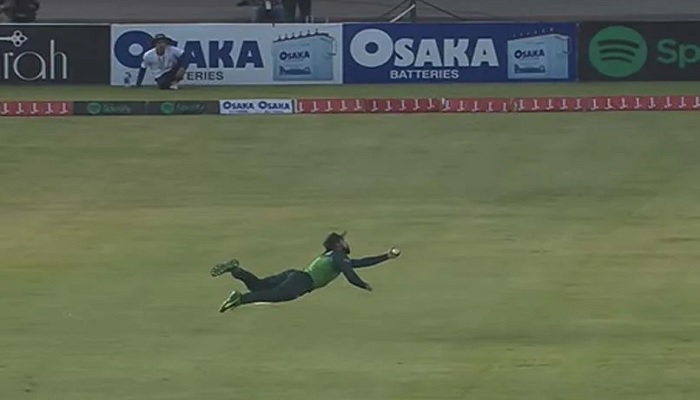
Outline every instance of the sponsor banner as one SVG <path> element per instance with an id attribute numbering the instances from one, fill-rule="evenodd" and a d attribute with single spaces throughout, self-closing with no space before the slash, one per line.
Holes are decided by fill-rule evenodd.
<path id="1" fill-rule="evenodd" d="M 294 100 L 288 99 L 238 99 L 236 100 L 219 100 L 219 113 L 222 115 L 235 115 L 258 114 L 294 114 Z"/>
<path id="2" fill-rule="evenodd" d="M 170 102 L 166 101 L 149 101 L 147 104 L 147 115 L 219 115 L 219 101 L 174 101 Z"/>
<path id="3" fill-rule="evenodd" d="M 109 80 L 109 49 L 104 47 L 109 43 L 110 29 L 108 25 L 21 24 L 0 24 L 0 83 L 21 84 L 31 83 L 72 84 L 107 84 Z"/>
<path id="4" fill-rule="evenodd" d="M 131 115 L 147 115 L 146 102 L 134 101 L 82 101 L 74 103 L 74 115 L 110 116 Z"/>
<path id="5" fill-rule="evenodd" d="M 219 102 L 215 101 L 88 101 L 86 102 L 75 102 L 75 115 L 102 116 L 159 115 L 219 115 Z"/>
<path id="6" fill-rule="evenodd" d="M 579 45 L 580 51 L 579 68 L 581 81 L 623 80 L 634 81 L 687 81 L 700 80 L 700 21 L 689 21 L 685 22 L 586 22 L 580 24 Z"/>
<path id="7" fill-rule="evenodd" d="M 73 115 L 73 102 L 59 101 L 0 101 L 0 117 L 29 116 L 66 116 Z"/>
<path id="8" fill-rule="evenodd" d="M 143 54 L 153 47 L 151 43 L 154 35 L 162 33 L 173 39 L 178 47 L 183 49 L 187 58 L 188 68 L 185 78 L 185 84 L 194 85 L 299 84 L 342 84 L 342 24 L 287 24 L 279 25 L 257 24 L 169 24 L 165 25 L 111 25 L 111 85 L 135 84 Z M 143 85 L 154 85 L 154 80 L 149 70 Z"/>
<path id="9" fill-rule="evenodd" d="M 344 52 L 344 83 L 431 83 L 472 82 L 540 81 L 570 81 L 576 79 L 576 23 L 482 23 L 456 24 L 347 24 L 343 26 Z"/>

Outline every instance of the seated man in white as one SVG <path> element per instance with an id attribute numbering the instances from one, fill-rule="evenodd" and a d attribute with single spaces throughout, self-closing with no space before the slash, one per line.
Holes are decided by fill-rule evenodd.
<path id="1" fill-rule="evenodd" d="M 183 50 L 175 46 L 175 42 L 170 38 L 163 34 L 157 34 L 153 40 L 154 48 L 146 52 L 143 56 L 143 61 L 139 73 L 136 86 L 139 87 L 142 85 L 147 68 L 151 70 L 159 89 L 166 89 L 177 90 L 179 82 L 183 80 L 187 65 Z"/>

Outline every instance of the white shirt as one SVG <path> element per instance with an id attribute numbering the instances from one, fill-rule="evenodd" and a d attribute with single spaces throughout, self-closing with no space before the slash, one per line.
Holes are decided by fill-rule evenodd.
<path id="1" fill-rule="evenodd" d="M 184 50 L 173 46 L 169 46 L 165 48 L 163 55 L 158 55 L 155 48 L 148 51 L 143 55 L 143 61 L 141 67 L 151 70 L 155 79 L 156 79 L 170 71 L 177 62 L 178 58 L 182 57 Z"/>

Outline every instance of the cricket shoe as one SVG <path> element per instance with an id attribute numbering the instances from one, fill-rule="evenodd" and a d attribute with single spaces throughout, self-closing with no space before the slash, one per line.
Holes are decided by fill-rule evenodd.
<path id="1" fill-rule="evenodd" d="M 215 265 L 211 270 L 211 277 L 215 277 L 219 276 L 228 272 L 232 272 L 236 271 L 239 267 L 239 260 L 233 259 L 226 262 L 219 264 Z"/>
<path id="2" fill-rule="evenodd" d="M 172 83 L 170 86 L 170 90 L 179 90 L 179 86 L 178 83 Z"/>
<path id="3" fill-rule="evenodd" d="M 242 294 L 234 290 L 229 296 L 222 304 L 218 312 L 223 313 L 227 311 L 240 305 L 242 300 Z"/>

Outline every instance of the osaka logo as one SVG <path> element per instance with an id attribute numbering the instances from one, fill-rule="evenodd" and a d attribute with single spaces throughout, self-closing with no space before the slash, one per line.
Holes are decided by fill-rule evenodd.
<path id="1" fill-rule="evenodd" d="M 545 54 L 544 49 L 536 49 L 532 50 L 517 50 L 515 53 L 515 57 L 518 59 L 523 59 L 534 58 L 545 57 Z"/>
<path id="2" fill-rule="evenodd" d="M 302 51 L 288 52 L 281 52 L 280 55 L 280 59 L 284 61 L 289 60 L 302 60 L 310 58 L 310 53 L 307 49 Z"/>

